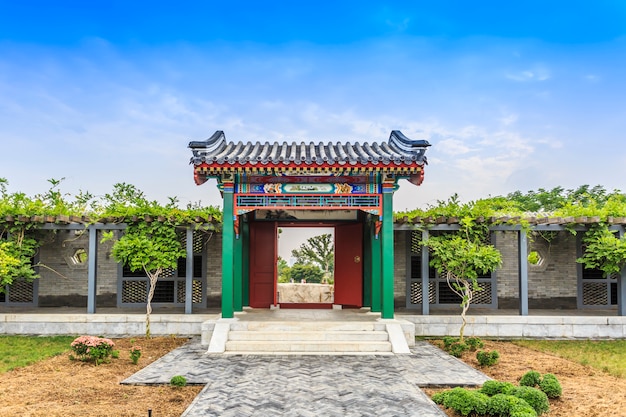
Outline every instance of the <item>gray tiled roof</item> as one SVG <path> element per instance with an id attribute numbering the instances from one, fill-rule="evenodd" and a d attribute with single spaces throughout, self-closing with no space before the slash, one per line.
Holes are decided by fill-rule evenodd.
<path id="1" fill-rule="evenodd" d="M 195 165 L 205 164 L 212 165 L 254 165 L 258 164 L 285 165 L 331 165 L 359 164 L 371 166 L 392 164 L 399 165 L 423 165 L 427 162 L 425 152 L 430 144 L 425 140 L 413 140 L 409 139 L 397 130 L 391 132 L 388 142 L 379 143 L 361 142 L 351 143 L 316 143 L 258 142 L 254 143 L 250 142 L 226 142 L 224 131 L 217 131 L 206 141 L 191 141 L 188 147 L 192 149 L 193 155 L 190 162 Z"/>

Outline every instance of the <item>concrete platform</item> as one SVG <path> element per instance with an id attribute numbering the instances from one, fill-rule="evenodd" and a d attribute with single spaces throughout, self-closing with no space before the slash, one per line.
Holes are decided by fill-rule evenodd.
<path id="1" fill-rule="evenodd" d="M 466 334 L 482 337 L 505 338 L 599 339 L 626 339 L 626 316 L 616 316 L 616 311 L 592 310 L 531 310 L 529 316 L 520 316 L 513 310 L 489 310 L 477 312 L 470 310 Z M 95 314 L 86 314 L 85 309 L 77 308 L 11 308 L 0 309 L 0 334 L 49 335 L 105 335 L 109 337 L 129 337 L 145 335 L 145 309 L 131 309 L 102 308 Z M 185 315 L 183 309 L 165 309 L 159 308 L 152 315 L 151 326 L 153 335 L 199 336 L 203 334 L 203 324 L 218 320 L 221 316 L 218 309 L 204 309 Z M 434 312 L 426 316 L 407 310 L 396 312 L 395 319 L 410 322 L 414 327 L 416 336 L 437 337 L 457 335 L 461 322 L 458 311 Z M 298 312 L 302 320 L 318 321 L 322 314 L 338 314 L 348 320 L 358 320 L 365 317 L 348 310 L 291 310 Z M 266 320 L 263 315 L 270 310 L 246 310 L 259 315 L 248 314 L 248 320 Z M 279 315 L 289 315 L 289 310 L 272 310 Z"/>

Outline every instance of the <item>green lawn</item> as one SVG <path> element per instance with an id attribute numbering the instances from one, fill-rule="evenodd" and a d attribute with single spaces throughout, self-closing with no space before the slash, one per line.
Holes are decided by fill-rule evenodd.
<path id="1" fill-rule="evenodd" d="M 69 350 L 71 342 L 76 338 L 72 336 L 36 337 L 33 336 L 0 336 L 0 374 L 13 369 L 26 366 L 47 358 L 53 356 L 57 355 Z"/>
<path id="2" fill-rule="evenodd" d="M 580 341 L 526 340 L 513 341 L 516 345 L 540 351 L 551 353 L 563 358 L 599 369 L 617 377 L 626 378 L 626 340 L 605 340 L 601 341 L 591 340 Z"/>

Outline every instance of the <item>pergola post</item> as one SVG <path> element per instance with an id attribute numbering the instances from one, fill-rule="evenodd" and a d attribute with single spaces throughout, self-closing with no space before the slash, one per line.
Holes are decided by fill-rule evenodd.
<path id="1" fill-rule="evenodd" d="M 193 298 L 193 263 L 194 259 L 193 256 L 193 229 L 190 227 L 186 227 L 186 263 L 185 286 L 185 314 L 192 314 Z"/>
<path id="2" fill-rule="evenodd" d="M 622 267 L 619 277 L 617 277 L 617 302 L 618 316 L 626 316 L 626 267 Z M 624 227 L 620 226 L 618 230 L 618 238 L 623 238 L 624 234 Z"/>
<path id="3" fill-rule="evenodd" d="M 222 318 L 234 318 L 234 275 L 233 271 L 234 259 L 234 226 L 233 201 L 234 183 L 225 183 L 223 189 L 223 215 L 222 246 Z"/>
<path id="4" fill-rule="evenodd" d="M 386 319 L 390 319 L 394 318 L 394 241 L 393 218 L 393 209 L 392 205 L 393 197 L 393 190 L 383 190 L 383 208 L 382 231 L 382 305 L 381 318 Z"/>
<path id="5" fill-rule="evenodd" d="M 525 316 L 529 314 L 528 307 L 528 257 L 527 236 L 525 230 L 519 230 L 518 232 L 519 276 L 519 315 Z"/>
<path id="6" fill-rule="evenodd" d="M 429 265 L 430 260 L 428 247 L 422 244 L 421 251 L 421 282 L 422 304 L 422 315 L 429 315 L 429 270 L 430 272 Z M 422 243 L 426 243 L 429 237 L 429 232 L 426 228 L 422 232 Z"/>
<path id="7" fill-rule="evenodd" d="M 87 314 L 96 314 L 97 282 L 97 246 L 98 242 L 97 238 L 98 234 L 97 228 L 93 225 L 88 226 L 89 244 L 89 249 L 87 263 L 88 261 L 88 278 L 87 301 Z"/>

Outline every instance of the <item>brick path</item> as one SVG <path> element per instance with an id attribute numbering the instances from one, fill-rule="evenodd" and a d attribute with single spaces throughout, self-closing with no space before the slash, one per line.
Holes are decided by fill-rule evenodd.
<path id="1" fill-rule="evenodd" d="M 185 375 L 189 384 L 207 384 L 184 413 L 183 417 L 210 416 L 265 416 L 270 415 L 299 416 L 445 416 L 418 387 L 433 386 L 480 386 L 488 377 L 426 342 L 418 342 L 410 355 L 374 355 L 352 356 L 310 355 L 275 356 L 271 355 L 206 355 L 206 347 L 194 341 L 166 355 L 122 382 L 124 384 L 167 384 L 173 375 Z"/>

